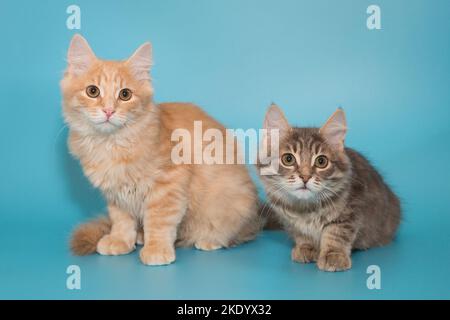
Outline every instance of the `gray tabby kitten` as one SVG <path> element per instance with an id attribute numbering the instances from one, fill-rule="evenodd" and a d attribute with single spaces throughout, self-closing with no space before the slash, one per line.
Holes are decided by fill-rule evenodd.
<path id="1" fill-rule="evenodd" d="M 319 269 L 327 271 L 339 271 L 351 268 L 351 249 L 367 249 L 371 247 L 386 245 L 392 240 L 400 222 L 400 201 L 384 182 L 380 175 L 361 154 L 349 148 L 344 147 L 344 139 L 347 131 L 345 115 L 342 109 L 338 109 L 329 119 L 322 128 L 301 128 L 291 127 L 280 109 L 273 104 L 266 114 L 264 128 L 268 130 L 279 129 L 280 138 L 279 149 L 279 175 L 260 175 L 266 190 L 269 203 L 278 219 L 295 241 L 291 256 L 293 260 L 302 263 L 317 262 Z"/>

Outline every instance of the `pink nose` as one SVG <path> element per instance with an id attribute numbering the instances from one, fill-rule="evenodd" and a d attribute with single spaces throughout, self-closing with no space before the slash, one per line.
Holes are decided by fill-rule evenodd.
<path id="1" fill-rule="evenodd" d="M 103 111 L 106 115 L 108 119 L 115 113 L 115 110 L 109 108 L 105 108 L 104 110 L 103 108 Z"/>

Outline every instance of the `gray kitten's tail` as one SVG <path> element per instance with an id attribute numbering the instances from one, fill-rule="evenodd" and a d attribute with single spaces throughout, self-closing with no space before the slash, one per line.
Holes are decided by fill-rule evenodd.
<path id="1" fill-rule="evenodd" d="M 70 240 L 70 247 L 73 254 L 78 256 L 82 256 L 91 254 L 96 252 L 97 244 L 101 238 L 105 235 L 110 233 L 111 227 L 111 220 L 107 217 L 100 217 L 93 220 L 82 224 L 77 227 L 74 231 Z"/>

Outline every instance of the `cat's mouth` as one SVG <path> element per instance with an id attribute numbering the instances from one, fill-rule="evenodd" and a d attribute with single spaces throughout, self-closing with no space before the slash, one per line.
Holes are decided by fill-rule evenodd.
<path id="1" fill-rule="evenodd" d="M 305 186 L 301 186 L 294 189 L 294 190 L 292 193 L 292 195 L 298 199 L 305 201 L 308 201 L 314 198 L 314 193 L 312 190 Z"/>
<path id="2" fill-rule="evenodd" d="M 108 119 L 101 122 L 95 123 L 95 127 L 101 132 L 105 133 L 109 133 L 118 129 L 119 127 L 119 126 L 109 119 Z"/>
<path id="3" fill-rule="evenodd" d="M 106 118 L 103 120 L 99 122 L 94 123 L 99 126 L 110 126 L 119 127 L 119 123 L 116 122 L 114 118 L 110 117 L 111 118 Z"/>
<path id="4" fill-rule="evenodd" d="M 105 121 L 95 124 L 98 126 L 114 126 L 114 127 L 116 126 L 113 122 L 109 120 L 105 120 Z"/>

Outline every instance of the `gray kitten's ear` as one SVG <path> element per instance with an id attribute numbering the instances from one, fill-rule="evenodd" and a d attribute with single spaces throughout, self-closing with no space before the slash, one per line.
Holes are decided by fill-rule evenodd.
<path id="1" fill-rule="evenodd" d="M 289 131 L 291 127 L 290 126 L 283 112 L 276 104 L 272 104 L 269 108 L 265 116 L 265 118 L 263 128 L 268 130 L 275 129 L 279 129 L 280 133 L 280 137 L 281 136 Z"/>
<path id="2" fill-rule="evenodd" d="M 96 57 L 85 38 L 78 34 L 75 34 L 72 39 L 70 43 L 67 55 L 68 67 L 68 72 L 76 75 L 80 75 L 86 72 L 96 60 Z"/>
<path id="3" fill-rule="evenodd" d="M 150 43 L 146 42 L 137 49 L 133 54 L 126 62 L 137 81 L 143 80 L 150 80 L 149 71 L 152 65 L 152 47 Z"/>
<path id="4" fill-rule="evenodd" d="M 321 128 L 320 127 L 319 133 L 325 138 L 327 143 L 334 148 L 340 151 L 344 151 L 344 144 L 345 136 L 347 131 L 347 127 L 345 115 L 344 111 L 339 107 L 333 114 Z"/>

